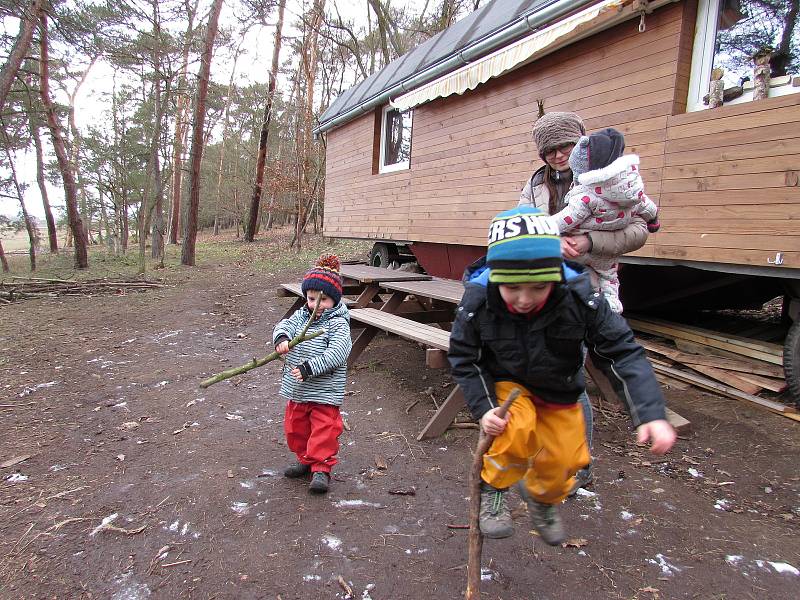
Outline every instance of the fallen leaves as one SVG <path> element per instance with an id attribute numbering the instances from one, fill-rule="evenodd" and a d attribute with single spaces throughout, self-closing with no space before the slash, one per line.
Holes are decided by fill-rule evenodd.
<path id="1" fill-rule="evenodd" d="M 580 548 L 584 547 L 588 545 L 588 540 L 581 538 L 571 538 L 566 540 L 566 541 L 562 543 L 562 547 L 567 548 Z"/>

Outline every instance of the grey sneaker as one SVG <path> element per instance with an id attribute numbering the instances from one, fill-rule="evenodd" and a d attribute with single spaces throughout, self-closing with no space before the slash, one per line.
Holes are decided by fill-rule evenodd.
<path id="1" fill-rule="evenodd" d="M 510 537 L 513 533 L 513 523 L 506 499 L 507 489 L 501 490 L 482 482 L 481 487 L 481 501 L 479 519 L 481 533 L 487 538 L 498 539 Z"/>
<path id="2" fill-rule="evenodd" d="M 290 478 L 297 478 L 304 477 L 310 474 L 311 470 L 310 465 L 305 464 L 297 462 L 285 468 L 284 473 L 283 473 L 285 477 Z"/>
<path id="3" fill-rule="evenodd" d="M 544 541 L 551 546 L 559 546 L 566 538 L 562 523 L 556 506 L 538 502 L 530 496 L 522 481 L 518 483 L 518 490 L 521 497 L 527 504 L 532 523 L 534 527 Z"/>
<path id="4" fill-rule="evenodd" d="M 590 464 L 589 466 L 578 471 L 575 476 L 575 481 L 568 495 L 571 497 L 576 495 L 579 489 L 588 487 L 588 486 L 592 485 L 594 479 L 592 465 Z"/>
<path id="5" fill-rule="evenodd" d="M 313 473 L 310 485 L 309 486 L 309 492 L 317 494 L 323 494 L 328 493 L 330 476 L 324 472 L 317 471 Z"/>

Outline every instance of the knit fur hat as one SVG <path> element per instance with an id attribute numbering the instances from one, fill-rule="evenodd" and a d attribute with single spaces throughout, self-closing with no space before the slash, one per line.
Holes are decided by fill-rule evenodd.
<path id="1" fill-rule="evenodd" d="M 342 296 L 342 280 L 340 274 L 340 260 L 335 254 L 323 254 L 317 260 L 314 267 L 305 274 L 301 287 L 303 294 L 310 290 L 317 290 L 329 297 L 334 301 L 334 305 L 338 304 Z"/>
<path id="2" fill-rule="evenodd" d="M 577 143 L 580 137 L 585 135 L 585 128 L 582 120 L 577 114 L 570 112 L 551 112 L 543 115 L 536 121 L 533 127 L 533 138 L 540 157 L 544 160 L 545 155 L 551 150 L 569 143 Z"/>
<path id="3" fill-rule="evenodd" d="M 496 214 L 490 225 L 486 263 L 490 270 L 489 279 L 491 283 L 502 284 L 555 281 L 562 281 L 562 267 L 563 261 L 558 227 L 554 219 L 535 207 L 522 206 Z"/>
<path id="4" fill-rule="evenodd" d="M 589 135 L 581 137 L 571 152 L 569 159 L 569 164 L 575 178 L 579 178 L 581 174 L 606 167 L 622 156 L 625 148 L 625 142 L 623 134 L 614 128 L 607 128 Z"/>

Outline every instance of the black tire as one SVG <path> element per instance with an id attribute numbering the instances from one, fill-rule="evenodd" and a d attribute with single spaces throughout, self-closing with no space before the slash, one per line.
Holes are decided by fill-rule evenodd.
<path id="1" fill-rule="evenodd" d="M 389 245 L 382 243 L 375 243 L 370 253 L 370 265 L 374 267 L 383 268 L 388 268 L 392 260 L 394 260 L 393 254 Z"/>
<path id="2" fill-rule="evenodd" d="M 798 407 L 800 407 L 800 318 L 793 323 L 789 330 L 784 343 L 783 356 L 784 372 L 791 398 Z"/>

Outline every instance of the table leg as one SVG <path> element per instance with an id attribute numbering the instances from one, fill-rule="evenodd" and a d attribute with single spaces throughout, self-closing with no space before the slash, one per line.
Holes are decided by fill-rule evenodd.
<path id="1" fill-rule="evenodd" d="M 379 291 L 379 284 L 375 283 L 369 283 L 365 288 L 358 297 L 355 302 L 353 308 L 364 308 L 368 306 L 371 302 L 374 297 Z"/>
<path id="2" fill-rule="evenodd" d="M 366 326 L 355 340 L 353 343 L 351 351 L 348 358 L 348 367 L 352 367 L 355 363 L 360 355 L 366 348 L 375 336 L 379 330 L 377 328 L 370 326 Z"/>
<path id="3" fill-rule="evenodd" d="M 437 437 L 444 433 L 453 421 L 460 410 L 467 405 L 460 387 L 456 386 L 416 438 L 419 441 L 430 438 Z"/>
<path id="4" fill-rule="evenodd" d="M 305 303 L 305 298 L 299 296 L 292 305 L 283 316 L 281 319 L 285 319 L 289 317 Z"/>

